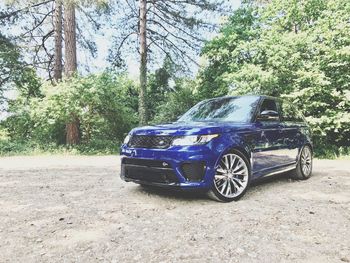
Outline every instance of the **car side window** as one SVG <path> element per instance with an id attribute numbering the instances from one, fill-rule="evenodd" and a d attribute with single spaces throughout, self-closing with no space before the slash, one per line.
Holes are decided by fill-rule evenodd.
<path id="1" fill-rule="evenodd" d="M 277 113 L 277 106 L 275 101 L 271 99 L 264 99 L 263 103 L 261 105 L 260 109 L 260 113 L 264 111 L 269 110 L 276 111 Z"/>
<path id="2" fill-rule="evenodd" d="M 284 121 L 291 122 L 304 122 L 304 119 L 301 113 L 291 104 L 287 102 L 282 102 L 281 105 L 282 120 Z"/>
<path id="3" fill-rule="evenodd" d="M 261 105 L 258 114 L 260 115 L 262 112 L 267 111 L 273 111 L 278 113 L 278 109 L 276 101 L 272 99 L 264 99 L 264 100 Z M 269 120 L 268 119 L 264 121 L 278 121 L 278 116 L 277 118 Z"/>

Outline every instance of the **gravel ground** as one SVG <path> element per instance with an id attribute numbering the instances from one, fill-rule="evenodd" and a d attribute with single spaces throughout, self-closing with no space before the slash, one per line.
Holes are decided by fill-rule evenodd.
<path id="1" fill-rule="evenodd" d="M 119 177 L 119 157 L 109 156 L 101 157 L 43 156 L 41 157 L 12 157 L 0 158 L 0 262 L 219 262 L 350 262 L 350 161 L 315 160 L 313 177 L 306 181 L 291 181 L 284 175 L 266 179 L 254 184 L 240 202 L 220 203 L 207 199 L 204 195 L 158 190 L 146 190 L 136 184 L 122 182 Z"/>

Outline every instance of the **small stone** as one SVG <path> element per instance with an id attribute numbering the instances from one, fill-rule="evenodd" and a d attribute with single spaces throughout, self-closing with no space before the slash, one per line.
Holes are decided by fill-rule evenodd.
<path id="1" fill-rule="evenodd" d="M 238 248 L 234 251 L 238 254 L 244 254 L 245 252 L 245 250 L 241 248 Z"/>
<path id="2" fill-rule="evenodd" d="M 37 243 L 41 243 L 42 242 L 42 238 L 41 240 L 40 238 L 36 240 Z"/>

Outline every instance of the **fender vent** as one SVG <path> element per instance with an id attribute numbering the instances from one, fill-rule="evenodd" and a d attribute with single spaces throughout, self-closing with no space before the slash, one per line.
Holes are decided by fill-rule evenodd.
<path id="1" fill-rule="evenodd" d="M 181 167 L 182 167 L 183 174 L 185 178 L 189 181 L 202 181 L 204 176 L 205 170 L 206 169 L 205 162 L 193 162 L 189 163 L 183 163 Z"/>

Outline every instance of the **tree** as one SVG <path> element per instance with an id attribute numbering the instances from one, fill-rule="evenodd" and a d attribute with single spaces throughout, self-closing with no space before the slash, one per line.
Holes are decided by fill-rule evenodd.
<path id="1" fill-rule="evenodd" d="M 140 124 L 143 125 L 147 123 L 147 118 L 146 103 L 145 96 L 146 98 L 147 80 L 147 34 L 146 36 L 147 28 L 147 0 L 140 0 L 140 12 L 139 10 L 140 16 L 140 27 L 139 31 L 140 37 L 140 85 L 139 104 L 139 108 Z"/>
<path id="2" fill-rule="evenodd" d="M 199 73 L 200 87 L 200 93 L 203 99 L 218 96 L 223 96 L 228 94 L 231 86 L 226 81 L 225 75 L 232 71 L 238 71 L 238 68 L 243 64 L 245 60 L 249 60 L 249 53 L 239 52 L 240 44 L 248 42 L 259 37 L 260 28 L 259 19 L 256 13 L 257 9 L 253 4 L 248 1 L 248 3 L 244 4 L 229 17 L 228 21 L 224 27 L 220 29 L 220 35 L 207 43 L 202 50 L 202 54 L 208 61 L 206 67 L 200 69 Z"/>
<path id="3" fill-rule="evenodd" d="M 176 85 L 183 80 L 178 72 L 179 70 L 178 68 L 169 57 L 165 57 L 163 64 L 159 69 L 155 70 L 155 72 L 148 75 L 147 90 L 147 106 L 149 121 L 153 121 L 154 117 L 158 114 L 159 107 L 166 102 L 169 97 L 169 94 L 177 91 L 176 88 L 178 87 L 182 87 L 182 85 Z"/>
<path id="4" fill-rule="evenodd" d="M 125 134 L 135 125 L 136 119 L 136 113 L 130 94 L 130 90 L 136 89 L 135 84 L 124 75 L 118 74 L 111 72 L 106 72 L 99 74 L 91 74 L 84 77 L 78 76 L 74 76 L 68 79 L 64 78 L 54 86 L 47 82 L 42 86 L 43 98 L 32 99 L 29 110 L 32 122 L 34 123 L 31 136 L 35 139 L 47 143 L 53 142 L 63 144 L 65 140 L 62 136 L 62 131 L 65 125 L 72 115 L 76 116 L 80 122 L 81 144 L 88 144 L 96 142 L 113 142 L 114 145 L 123 140 Z"/>
<path id="5" fill-rule="evenodd" d="M 64 13 L 65 17 L 64 24 L 64 31 L 65 35 L 64 39 L 65 45 L 65 72 L 66 78 L 71 78 L 77 71 L 77 65 L 76 42 L 76 30 L 75 9 L 75 5 L 73 1 L 66 1 L 64 7 Z M 79 119 L 73 112 L 70 121 L 66 125 L 66 143 L 70 145 L 71 144 L 78 144 L 80 140 L 79 127 Z"/>
<path id="6" fill-rule="evenodd" d="M 61 0 L 56 0 L 55 3 L 54 24 L 54 34 L 55 40 L 54 61 L 54 80 L 57 82 L 62 79 L 63 66 L 62 63 L 63 63 L 62 58 L 62 39 L 63 41 L 62 32 L 62 4 Z"/>
<path id="7" fill-rule="evenodd" d="M 112 49 L 112 58 L 119 63 L 122 54 L 129 52 L 121 52 L 122 48 L 128 47 L 130 55 L 135 49 L 130 49 L 131 46 L 137 47 L 136 50 L 140 53 L 140 79 L 139 112 L 140 124 L 145 124 L 148 118 L 146 106 L 147 66 L 149 59 L 155 60 L 160 54 L 164 57 L 165 55 L 178 64 L 196 63 L 195 59 L 191 56 L 191 52 L 198 52 L 204 40 L 203 36 L 209 31 L 216 29 L 214 24 L 203 21 L 204 16 L 209 14 L 215 17 L 215 11 L 218 11 L 223 4 L 217 1 L 199 0 L 180 1 L 176 0 L 152 1 L 140 0 L 138 6 L 136 5 L 137 1 L 123 0 L 125 13 L 121 19 L 117 22 L 117 26 L 123 29 L 122 35 L 115 39 L 116 48 Z"/>
<path id="8" fill-rule="evenodd" d="M 21 47 L 21 53 L 26 63 L 34 67 L 41 75 L 50 80 L 60 78 L 62 74 L 62 59 L 60 59 L 62 51 L 62 6 L 64 2 L 73 0 L 34 0 L 30 1 L 8 0 L 5 11 L 0 11 L 0 22 L 8 24 L 9 29 L 4 31 L 6 36 L 12 39 L 15 44 Z M 97 2 L 87 1 L 74 1 L 77 11 L 76 20 L 78 21 L 77 26 L 77 45 L 92 57 L 96 56 L 96 44 L 90 39 L 93 39 L 92 34 L 96 34 L 101 26 L 99 19 L 104 12 L 107 11 L 105 1 L 102 0 Z M 89 65 L 81 61 L 80 65 L 88 69 Z M 84 31 L 78 25 L 78 24 L 84 25 Z M 17 30 L 10 30 L 13 28 Z"/>
<path id="9" fill-rule="evenodd" d="M 309 0 L 300 2 L 296 0 L 272 0 L 271 3 L 261 6 L 245 5 L 233 15 L 228 24 L 221 30 L 221 34 L 207 45 L 203 53 L 208 59 L 208 66 L 201 71 L 200 79 L 205 97 L 209 94 L 265 94 L 269 95 L 287 97 L 300 108 L 313 128 L 315 145 L 316 150 L 331 148 L 337 153 L 345 146 L 350 146 L 350 104 L 349 83 L 350 55 L 349 51 L 350 39 L 350 25 L 348 21 L 350 9 L 350 3 L 339 0 Z M 236 23 L 248 19 L 249 23 Z"/>

